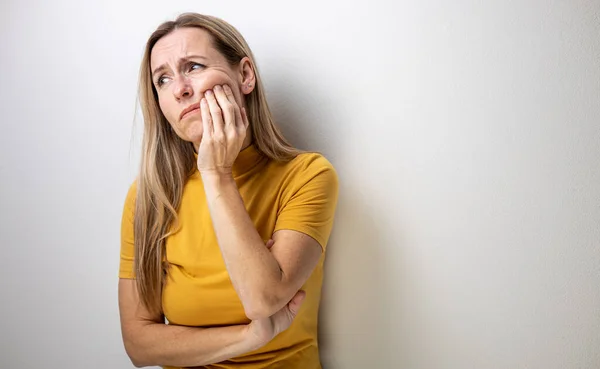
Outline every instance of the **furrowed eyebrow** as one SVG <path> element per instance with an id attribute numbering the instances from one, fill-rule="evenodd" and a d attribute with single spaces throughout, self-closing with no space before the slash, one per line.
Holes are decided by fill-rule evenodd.
<path id="1" fill-rule="evenodd" d="M 189 55 L 183 58 L 180 58 L 179 63 L 180 64 L 183 62 L 188 61 L 191 59 L 195 58 L 198 59 L 208 60 L 207 58 L 201 55 Z M 156 75 L 157 74 L 165 69 L 166 69 L 166 64 L 163 64 L 155 69 L 152 73 L 152 77 L 153 79 Z"/>

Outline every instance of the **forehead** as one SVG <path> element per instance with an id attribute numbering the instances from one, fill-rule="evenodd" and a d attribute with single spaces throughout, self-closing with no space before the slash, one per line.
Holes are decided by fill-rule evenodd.
<path id="1" fill-rule="evenodd" d="M 157 41 L 152 50 L 150 57 L 150 63 L 152 69 L 163 64 L 176 61 L 191 54 L 201 55 L 211 59 L 218 58 L 218 52 L 214 49 L 210 35 L 206 30 L 199 28 L 193 28 L 189 27 L 175 30 Z"/>

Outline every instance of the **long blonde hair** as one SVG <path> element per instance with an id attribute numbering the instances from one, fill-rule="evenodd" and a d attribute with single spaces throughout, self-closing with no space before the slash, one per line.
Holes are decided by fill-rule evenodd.
<path id="1" fill-rule="evenodd" d="M 149 311 L 155 314 L 162 314 L 162 290 L 167 274 L 168 268 L 165 259 L 165 240 L 171 234 L 172 226 L 177 225 L 177 210 L 181 202 L 184 185 L 196 167 L 193 144 L 183 140 L 175 134 L 159 107 L 157 94 L 152 82 L 150 64 L 151 50 L 159 39 L 177 29 L 187 27 L 198 27 L 208 31 L 212 38 L 213 46 L 227 59 L 231 66 L 236 66 L 245 56 L 249 57 L 254 68 L 256 80 L 254 90 L 244 98 L 254 145 L 260 153 L 274 160 L 283 161 L 292 159 L 301 152 L 287 141 L 276 126 L 268 105 L 263 85 L 252 53 L 244 38 L 234 27 L 219 18 L 195 13 L 183 13 L 174 20 L 162 23 L 148 39 L 140 69 L 139 82 L 139 98 L 144 120 L 140 173 L 137 179 L 137 192 L 134 219 L 134 242 L 135 252 L 134 265 L 137 286 L 140 296 L 140 300 Z"/>

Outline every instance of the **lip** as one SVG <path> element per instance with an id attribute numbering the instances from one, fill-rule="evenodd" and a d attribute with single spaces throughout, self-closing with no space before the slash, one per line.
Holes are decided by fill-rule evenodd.
<path id="1" fill-rule="evenodd" d="M 200 105 L 201 104 L 197 103 L 189 106 L 182 111 L 180 115 L 180 120 L 188 113 L 197 109 L 200 109 Z"/>

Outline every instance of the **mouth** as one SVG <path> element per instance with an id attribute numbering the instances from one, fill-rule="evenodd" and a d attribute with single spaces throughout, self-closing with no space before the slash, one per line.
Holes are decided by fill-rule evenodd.
<path id="1" fill-rule="evenodd" d="M 201 104 L 197 103 L 189 106 L 181 112 L 180 116 L 180 120 L 189 115 L 200 111 L 200 105 Z"/>

